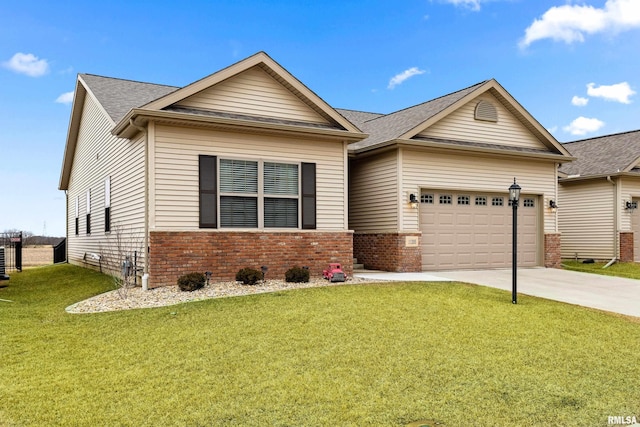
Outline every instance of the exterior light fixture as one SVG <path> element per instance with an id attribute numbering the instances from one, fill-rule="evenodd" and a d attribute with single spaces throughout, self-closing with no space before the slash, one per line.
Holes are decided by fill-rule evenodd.
<path id="1" fill-rule="evenodd" d="M 628 210 L 632 211 L 636 209 L 637 209 L 638 205 L 636 201 L 626 201 L 625 206 L 625 210 Z"/>
<path id="2" fill-rule="evenodd" d="M 517 210 L 520 196 L 521 188 L 516 182 L 516 178 L 514 176 L 514 182 L 509 188 L 509 200 L 512 207 L 513 214 L 512 229 L 512 303 L 517 305 Z"/>
<path id="3" fill-rule="evenodd" d="M 549 199 L 549 208 L 555 211 L 558 207 L 557 202 L 556 204 L 555 200 L 551 199 L 550 201 Z"/>
<path id="4" fill-rule="evenodd" d="M 409 197 L 409 202 L 412 208 L 417 209 L 419 204 L 419 203 L 415 194 L 411 193 Z"/>

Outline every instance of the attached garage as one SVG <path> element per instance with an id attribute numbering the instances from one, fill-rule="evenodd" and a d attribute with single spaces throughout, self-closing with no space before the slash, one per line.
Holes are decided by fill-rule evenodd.
<path id="1" fill-rule="evenodd" d="M 511 266 L 512 258 L 512 220 L 513 212 L 508 200 L 508 194 L 473 192 L 434 191 L 422 190 L 420 201 L 420 228 L 422 232 L 421 246 L 422 256 L 422 269 L 426 271 L 433 270 L 460 269 L 503 268 Z M 518 266 L 540 266 L 539 253 L 541 230 L 538 196 L 522 195 L 518 211 Z"/>

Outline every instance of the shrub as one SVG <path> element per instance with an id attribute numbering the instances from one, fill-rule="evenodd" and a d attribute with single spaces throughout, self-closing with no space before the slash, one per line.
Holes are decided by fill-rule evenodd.
<path id="1" fill-rule="evenodd" d="M 310 273 L 308 269 L 299 267 L 300 266 L 294 266 L 285 272 L 285 281 L 288 282 L 298 283 L 305 282 L 309 282 L 310 277 Z"/>
<path id="2" fill-rule="evenodd" d="M 263 280 L 263 275 L 262 271 L 247 267 L 240 270 L 236 273 L 236 281 L 240 281 L 246 285 L 255 285 L 258 281 Z"/>
<path id="3" fill-rule="evenodd" d="M 194 291 L 204 287 L 206 280 L 204 273 L 192 272 L 193 273 L 186 274 L 178 278 L 177 283 L 181 291 Z"/>

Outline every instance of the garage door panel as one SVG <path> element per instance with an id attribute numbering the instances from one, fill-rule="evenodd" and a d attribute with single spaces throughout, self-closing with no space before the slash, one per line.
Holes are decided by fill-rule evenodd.
<path id="1" fill-rule="evenodd" d="M 466 268 L 492 268 L 507 267 L 511 265 L 512 227 L 512 209 L 508 204 L 508 195 L 462 193 L 450 192 L 423 192 L 423 194 L 431 194 L 433 203 L 420 203 L 420 225 L 422 232 L 423 270 Z M 536 197 L 529 196 L 527 204 L 522 203 L 518 210 L 518 266 L 538 266 L 539 223 Z"/>

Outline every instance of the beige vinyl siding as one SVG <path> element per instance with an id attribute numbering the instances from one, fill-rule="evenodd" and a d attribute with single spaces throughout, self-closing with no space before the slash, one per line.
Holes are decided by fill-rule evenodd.
<path id="1" fill-rule="evenodd" d="M 351 177 L 349 203 L 349 227 L 356 232 L 398 232 L 398 171 L 397 151 L 393 151 L 352 162 L 350 173 Z"/>
<path id="2" fill-rule="evenodd" d="M 221 111 L 254 116 L 263 116 L 297 121 L 319 123 L 327 123 L 327 121 L 301 100 L 294 95 L 290 91 L 259 67 L 255 66 L 210 88 L 189 97 L 177 103 L 178 106 L 199 109 Z"/>
<path id="3" fill-rule="evenodd" d="M 225 132 L 219 132 L 202 129 L 155 125 L 154 163 L 154 176 L 155 222 L 149 225 L 156 230 L 197 230 L 199 226 L 198 155 L 214 155 L 220 158 L 240 159 L 298 163 L 303 162 L 316 163 L 317 230 L 346 230 L 346 226 L 344 193 L 346 183 L 344 165 L 346 153 L 342 142 Z"/>
<path id="4" fill-rule="evenodd" d="M 408 150 L 403 151 L 403 184 L 402 195 L 408 202 L 408 194 L 413 193 L 420 194 L 420 188 L 498 193 L 508 193 L 508 189 L 515 176 L 523 194 L 543 196 L 544 201 L 550 198 L 556 199 L 555 188 L 556 172 L 554 163 L 486 157 L 471 155 L 455 155 L 442 153 Z M 403 209 L 405 230 L 418 230 L 419 210 L 408 208 Z M 556 233 L 556 222 L 555 213 L 543 207 L 542 212 L 545 233 Z"/>
<path id="5" fill-rule="evenodd" d="M 604 178 L 574 183 L 560 183 L 559 188 L 559 204 L 558 213 L 561 236 L 561 252 L 563 258 L 572 258 L 576 256 L 583 258 L 610 259 L 616 255 L 614 248 L 617 244 L 615 240 L 614 219 L 614 195 L 615 189 L 613 185 Z"/>
<path id="6" fill-rule="evenodd" d="M 418 137 L 429 137 L 467 141 L 541 149 L 548 148 L 540 141 L 519 121 L 491 94 L 485 93 L 466 104 L 420 133 Z M 475 106 L 482 100 L 487 101 L 496 107 L 498 115 L 498 122 L 493 122 L 478 120 L 474 118 Z"/>
<path id="7" fill-rule="evenodd" d="M 619 179 L 621 190 L 621 197 L 619 201 L 620 219 L 620 231 L 632 231 L 631 220 L 632 216 L 630 211 L 625 210 L 625 201 L 631 201 L 635 198 L 640 198 L 640 177 L 631 177 L 625 176 Z"/>
<path id="8" fill-rule="evenodd" d="M 68 191 L 67 203 L 68 225 L 68 258 L 71 263 L 84 265 L 84 253 L 103 254 L 113 249 L 118 227 L 122 231 L 121 236 L 126 242 L 141 241 L 144 236 L 144 140 L 129 140 L 117 138 L 110 134 L 112 124 L 90 95 L 85 100 Z M 105 233 L 104 213 L 105 203 L 105 179 L 110 176 L 111 192 L 111 233 Z M 91 235 L 86 234 L 86 192 L 91 190 Z M 75 236 L 75 201 L 79 195 L 79 235 Z M 144 256 L 143 245 L 140 244 L 140 258 Z"/>

